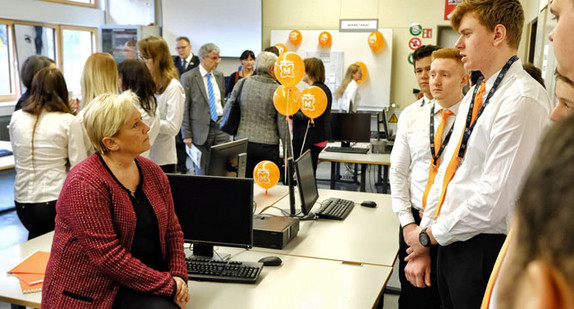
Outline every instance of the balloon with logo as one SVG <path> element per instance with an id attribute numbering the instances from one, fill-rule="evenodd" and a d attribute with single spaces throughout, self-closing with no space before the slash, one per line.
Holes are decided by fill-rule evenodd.
<path id="1" fill-rule="evenodd" d="M 300 56 L 295 53 L 291 52 L 287 52 L 282 54 L 277 58 L 274 69 L 275 76 L 280 83 L 285 86 L 290 87 L 294 87 L 302 78 L 305 72 L 304 63 Z"/>
<path id="2" fill-rule="evenodd" d="M 296 113 L 299 109 L 301 98 L 301 94 L 297 87 L 287 87 L 281 84 L 276 90 L 273 97 L 273 101 L 275 109 L 281 114 L 285 116 L 290 116 Z"/>
<path id="3" fill-rule="evenodd" d="M 361 79 L 357 80 L 357 84 L 360 84 L 368 78 L 368 73 L 366 65 L 362 62 L 358 61 L 360 62 L 355 62 L 355 64 L 359 65 L 361 69 L 362 73 L 362 75 Z"/>
<path id="4" fill-rule="evenodd" d="M 300 44 L 302 40 L 302 36 L 301 32 L 297 30 L 294 30 L 290 32 L 289 37 L 289 41 L 294 45 L 298 45 Z"/>
<path id="5" fill-rule="evenodd" d="M 377 52 L 378 51 L 383 47 L 384 43 L 384 38 L 382 34 L 378 31 L 369 34 L 368 38 L 368 42 L 369 46 L 373 52 Z"/>
<path id="6" fill-rule="evenodd" d="M 256 183 L 261 187 L 267 190 L 268 189 L 276 185 L 280 177 L 280 172 L 278 166 L 272 161 L 266 160 L 259 162 L 256 166 L 253 171 L 253 178 Z"/>
<path id="7" fill-rule="evenodd" d="M 312 86 L 303 90 L 301 96 L 301 102 L 300 109 L 304 115 L 311 119 L 311 123 L 315 123 L 312 120 L 322 115 L 326 109 L 327 105 L 327 97 L 324 91 L 320 88 L 316 86 Z"/>
<path id="8" fill-rule="evenodd" d="M 318 40 L 321 47 L 327 47 L 331 45 L 332 41 L 332 37 L 330 33 L 326 31 L 323 32 L 319 34 Z"/>
<path id="9" fill-rule="evenodd" d="M 284 44 L 278 43 L 274 45 L 279 51 L 279 52 L 280 57 L 283 53 L 287 52 L 287 48 Z"/>

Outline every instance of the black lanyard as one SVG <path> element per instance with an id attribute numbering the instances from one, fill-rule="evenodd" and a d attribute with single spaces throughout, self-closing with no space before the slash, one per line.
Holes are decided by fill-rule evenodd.
<path id="1" fill-rule="evenodd" d="M 433 159 L 432 163 L 435 167 L 437 164 L 437 162 L 449 141 L 454 127 L 454 122 L 451 126 L 438 152 L 438 153 L 435 154 L 435 149 L 434 138 L 435 134 L 434 129 L 434 110 L 435 104 L 433 104 L 431 108 L 430 115 L 430 146 L 432 159 Z"/>
<path id="2" fill-rule="evenodd" d="M 464 157 L 468 141 L 478 120 L 488 103 L 490 99 L 497 89 L 505 75 L 513 63 L 518 60 L 518 57 L 515 55 L 509 59 L 500 72 L 497 77 L 492 87 L 489 92 L 485 101 L 480 109 L 477 114 L 475 121 L 471 124 L 472 118 L 472 114 L 474 105 L 475 97 L 479 88 L 478 85 L 481 84 L 484 77 L 480 77 L 476 84 L 470 104 L 468 114 L 467 113 L 465 128 L 458 154 L 458 157 L 461 161 Z"/>

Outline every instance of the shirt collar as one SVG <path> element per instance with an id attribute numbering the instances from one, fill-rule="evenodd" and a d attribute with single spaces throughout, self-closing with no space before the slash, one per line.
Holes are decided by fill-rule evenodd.
<path id="1" fill-rule="evenodd" d="M 207 73 L 213 73 L 213 71 L 211 72 L 207 72 L 207 70 L 205 70 L 205 69 L 200 63 L 199 67 L 200 73 L 202 77 L 205 77 Z"/>
<path id="2" fill-rule="evenodd" d="M 447 108 L 444 110 L 449 110 L 453 112 L 455 116 L 456 115 L 457 115 L 460 103 L 462 102 L 462 98 L 461 100 L 452 106 L 448 108 Z M 435 115 L 439 113 L 440 111 L 440 110 L 444 109 L 444 108 L 433 99 L 432 102 L 434 105 L 434 113 Z"/>

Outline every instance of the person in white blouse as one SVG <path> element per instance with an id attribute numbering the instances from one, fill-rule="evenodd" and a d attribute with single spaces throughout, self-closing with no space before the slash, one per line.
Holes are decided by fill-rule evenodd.
<path id="1" fill-rule="evenodd" d="M 463 97 L 463 87 L 468 83 L 468 75 L 463 67 L 458 50 L 451 48 L 440 49 L 432 45 L 419 47 L 413 54 L 416 77 L 424 97 L 410 105 L 402 112 L 399 121 L 397 134 L 391 155 L 390 179 L 393 210 L 397 215 L 402 227 L 399 237 L 399 277 L 401 281 L 401 294 L 399 300 L 399 308 L 441 308 L 436 279 L 436 268 L 431 266 L 431 260 L 436 261 L 437 248 L 434 247 L 418 258 L 407 263 L 404 259 L 407 255 L 408 246 L 403 239 L 418 226 L 421 220 L 420 214 L 423 210 L 426 188 L 430 188 L 434 179 L 432 174 L 441 163 L 443 150 L 450 141 L 451 130 L 459 104 Z M 432 137 L 434 148 L 430 141 Z"/>
<path id="2" fill-rule="evenodd" d="M 467 93 L 460 106 L 450 143 L 444 151 L 444 163 L 440 166 L 433 185 L 429 193 L 421 226 L 407 236 L 409 260 L 424 252 L 430 244 L 439 244 L 437 263 L 439 291 L 444 308 L 479 308 L 492 268 L 508 231 L 522 179 L 528 167 L 541 135 L 548 122 L 551 105 L 546 90 L 523 70 L 521 61 L 516 56 L 524 20 L 524 13 L 519 0 L 463 0 L 454 11 L 451 23 L 460 35 L 455 45 L 460 51 L 465 70 L 479 70 L 484 78 Z M 498 14 L 498 12 L 513 12 L 513 14 Z"/>
<path id="3" fill-rule="evenodd" d="M 173 63 L 167 44 L 164 39 L 160 37 L 151 36 L 137 42 L 138 49 L 140 56 L 148 68 L 155 82 L 156 88 L 156 97 L 158 105 L 160 122 L 159 133 L 150 150 L 150 159 L 160 166 L 167 173 L 176 173 L 177 156 L 175 141 L 175 137 L 180 131 L 183 118 L 183 114 L 185 98 L 185 92 L 179 81 L 179 74 Z"/>
<path id="4" fill-rule="evenodd" d="M 143 122 L 151 128 L 148 132 L 150 145 L 153 145 L 155 140 L 158 135 L 160 122 L 158 106 L 155 96 L 155 84 L 151 74 L 143 62 L 133 59 L 126 59 L 118 64 L 120 91 L 132 90 L 138 97 L 139 104 L 137 107 L 141 114 Z M 148 150 L 141 153 L 140 155 L 148 159 L 150 151 Z"/>
<path id="5" fill-rule="evenodd" d="M 361 79 L 363 74 L 360 66 L 356 64 L 351 64 L 346 71 L 345 76 L 340 87 L 336 90 L 334 94 L 337 99 L 339 108 L 339 112 L 344 112 L 346 113 L 351 112 L 355 113 L 358 109 L 360 98 L 358 91 L 358 85 L 357 80 Z"/>
<path id="6" fill-rule="evenodd" d="M 68 104 L 68 90 L 62 73 L 56 68 L 46 67 L 38 72 L 32 81 L 31 94 L 23 108 L 13 113 L 9 126 L 9 132 L 15 160 L 16 177 L 14 187 L 15 204 L 18 216 L 29 233 L 28 240 L 54 230 L 56 212 L 55 208 L 57 199 L 69 169 L 86 158 L 89 140 L 85 131 L 79 120 L 73 114 Z"/>

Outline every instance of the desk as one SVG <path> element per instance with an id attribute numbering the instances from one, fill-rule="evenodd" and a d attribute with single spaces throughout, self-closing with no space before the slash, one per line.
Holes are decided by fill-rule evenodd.
<path id="1" fill-rule="evenodd" d="M 391 267 L 368 265 L 352 265 L 334 261 L 283 255 L 278 256 L 284 261 L 280 267 L 264 267 L 256 284 L 244 284 L 189 281 L 191 300 L 186 308 L 317 308 L 369 308 L 373 306 L 389 278 L 392 271 Z M 22 294 L 16 277 L 9 275 L 5 272 L 36 249 L 49 251 L 53 236 L 53 231 L 29 241 L 9 248 L 0 252 L 0 300 L 40 309 L 41 293 Z M 235 248 L 223 248 L 227 252 L 235 252 L 232 259 L 244 261 L 256 261 L 269 254 L 265 252 L 248 251 Z"/>
<path id="2" fill-rule="evenodd" d="M 360 190 L 365 193 L 366 175 L 366 170 L 368 165 L 370 164 L 382 166 L 384 170 L 382 174 L 383 193 L 387 193 L 388 181 L 388 168 L 390 164 L 390 154 L 386 153 L 371 153 L 370 150 L 367 154 L 353 153 L 348 153 L 330 152 L 323 150 L 319 155 L 319 161 L 326 161 L 331 162 L 331 177 L 330 188 L 335 190 L 335 184 L 337 180 L 337 163 L 343 162 L 346 163 L 350 163 L 361 164 L 361 171 Z M 363 145 L 357 145 L 357 147 L 367 147 Z"/>
<path id="3" fill-rule="evenodd" d="M 398 251 L 398 241 L 396 236 L 399 230 L 399 222 L 392 210 L 390 195 L 386 195 L 374 193 L 368 193 L 319 189 L 319 199 L 313 209 L 319 209 L 319 202 L 331 197 L 337 197 L 352 200 L 359 203 L 365 200 L 374 200 L 377 204 L 377 208 L 369 208 L 356 204 L 353 210 L 346 219 L 342 221 L 322 219 L 311 221 L 301 221 L 298 235 L 281 250 L 255 247 L 253 251 L 265 252 L 340 261 L 351 263 L 378 265 L 392 267 L 395 261 Z M 287 196 L 275 204 L 280 208 L 288 208 L 289 202 Z M 271 209 L 267 213 L 277 214 L 279 210 Z"/>
<path id="4" fill-rule="evenodd" d="M 288 195 L 290 187 L 278 184 L 271 188 L 267 190 L 267 193 L 265 192 L 266 190 L 262 188 L 254 182 L 254 201 L 257 207 L 261 208 L 274 205 L 283 198 Z"/>
<path id="5" fill-rule="evenodd" d="M 13 154 L 8 156 L 0 157 L 0 170 L 9 169 L 11 169 L 15 167 L 15 163 Z M 5 149 L 12 150 L 11 143 L 8 141 L 0 141 L 0 149 Z"/>

